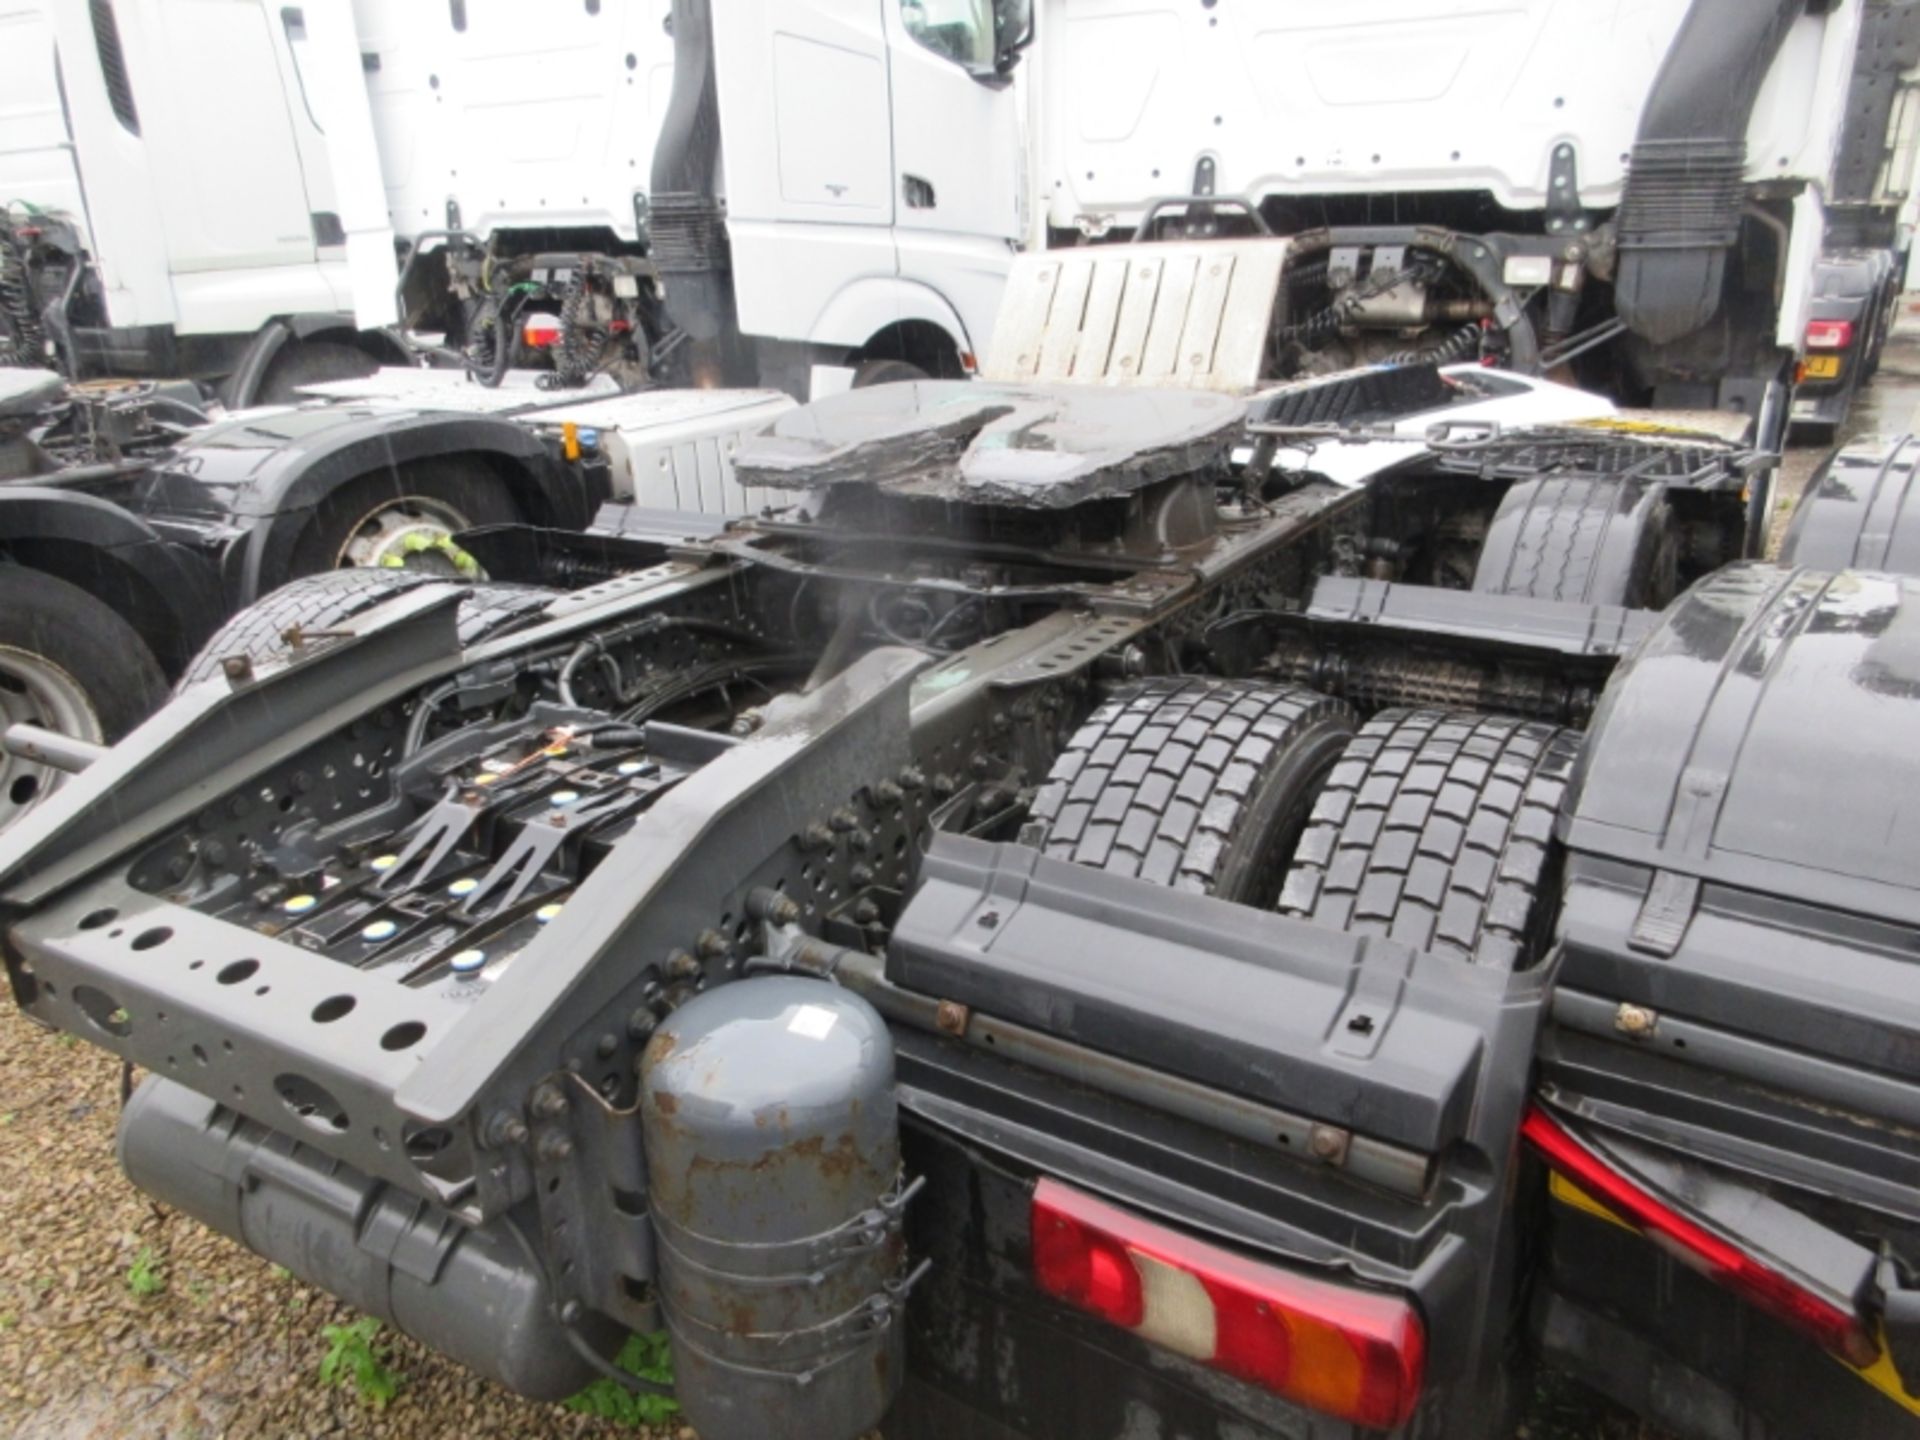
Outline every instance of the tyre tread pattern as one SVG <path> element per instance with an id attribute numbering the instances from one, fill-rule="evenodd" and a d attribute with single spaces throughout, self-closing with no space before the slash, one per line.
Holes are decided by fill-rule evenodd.
<path id="1" fill-rule="evenodd" d="M 371 568 L 349 568 L 317 573 L 289 582 L 231 618 L 203 648 L 181 676 L 181 687 L 220 674 L 224 658 L 241 653 L 257 661 L 279 658 L 286 647 L 282 637 L 290 628 L 327 629 L 350 619 L 406 591 L 437 580 L 434 576 Z M 553 590 L 535 586 L 482 583 L 471 585 L 461 604 L 458 625 L 461 643 L 468 646 L 543 607 L 553 598 Z"/>
<path id="2" fill-rule="evenodd" d="M 1282 912 L 1358 933 L 1384 936 L 1422 950 L 1506 970 L 1525 963 L 1537 889 L 1548 872 L 1552 833 L 1582 742 L 1578 732 L 1535 722 L 1426 709 L 1383 710 L 1361 728 L 1331 772 L 1302 836 L 1279 899 Z"/>
<path id="3" fill-rule="evenodd" d="M 1222 868 L 1227 845 L 1267 766 L 1296 734 L 1333 713 L 1348 713 L 1343 703 L 1302 687 L 1200 678 L 1161 677 L 1130 684 L 1110 697 L 1078 728 L 1036 794 L 1023 838 L 1050 856 L 1184 890 L 1208 893 Z"/>
<path id="4" fill-rule="evenodd" d="M 1619 512 L 1620 488 L 1617 480 L 1599 475 L 1545 477 L 1523 483 L 1508 494 L 1524 499 L 1526 510 L 1515 532 L 1512 549 L 1501 566 L 1483 567 L 1474 584 L 1475 591 L 1551 600 L 1587 601 L 1609 529 Z"/>

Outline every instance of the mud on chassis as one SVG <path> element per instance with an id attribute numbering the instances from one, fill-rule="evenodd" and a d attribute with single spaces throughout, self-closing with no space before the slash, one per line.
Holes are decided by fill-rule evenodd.
<path id="1" fill-rule="evenodd" d="M 1824 786 L 1897 851 L 1899 749 L 1873 740 L 1879 705 L 1914 695 L 1912 588 L 1898 579 L 1736 565 L 1749 457 L 1720 444 L 1578 430 L 1507 435 L 1479 426 L 1355 487 L 1269 470 L 1270 451 L 1497 394 L 1503 378 L 1417 369 L 1322 381 L 1255 404 L 1195 393 L 923 384 L 862 391 L 791 415 L 738 457 L 757 482 L 801 491 L 793 508 L 741 525 L 612 506 L 586 537 L 514 528 L 473 537 L 494 585 L 396 581 L 389 601 L 336 627 L 300 583 L 237 619 L 207 650 L 218 666 L 6 839 L 6 962 L 21 1007 L 150 1071 L 122 1120 L 121 1162 L 138 1185 L 518 1391 L 557 1398 L 603 1369 L 623 1327 L 669 1327 L 686 1413 L 706 1436 L 904 1434 L 1123 1435 L 1145 1415 L 1191 1435 L 1488 1435 L 1506 1422 L 1516 1355 L 1531 1341 L 1572 1364 L 1625 1353 L 1662 1384 L 1630 1398 L 1690 1433 L 1906 1434 L 1914 1232 L 1889 1181 L 1916 1164 L 1895 1115 L 1910 1005 L 1885 957 L 1911 945 L 1911 887 L 1857 843 L 1815 867 L 1776 834 L 1758 882 L 1742 836 Z M 1780 731 L 1818 694 L 1833 756 L 1783 778 Z M 1784 933 L 1848 982 L 1809 994 Z M 1726 755 L 1731 703 L 1768 744 Z M 1863 783 L 1847 744 L 1881 763 Z"/>

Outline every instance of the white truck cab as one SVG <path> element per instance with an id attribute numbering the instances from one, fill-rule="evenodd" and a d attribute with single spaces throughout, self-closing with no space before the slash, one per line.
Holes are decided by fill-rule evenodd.
<path id="1" fill-rule="evenodd" d="M 1347 0 L 1335 7 L 1283 0 L 574 0 L 533 8 L 503 0 L 336 0 L 291 7 L 242 0 L 0 0 L 0 84 L 14 102 L 0 121 L 0 195 L 27 201 L 0 224 L 0 343 L 80 372 L 225 374 L 234 400 L 280 399 L 310 381 L 430 357 L 497 383 L 515 366 L 542 360 L 556 385 L 772 384 L 800 396 L 859 382 L 973 372 L 1015 253 L 1161 234 L 1277 232 L 1296 239 L 1274 350 L 1281 372 L 1313 374 L 1388 358 L 1484 359 L 1594 385 L 1634 405 L 1737 410 L 1767 431 L 1785 411 L 1867 0 Z"/>
<path id="2" fill-rule="evenodd" d="M 400 358 L 399 343 L 367 338 L 393 322 L 394 252 L 359 74 L 359 53 L 350 15 L 339 5 L 278 6 L 259 0 L 98 0 L 0 0 L 0 196 L 8 205 L 0 231 L 0 276 L 12 281 L 0 323 L 0 345 L 35 363 L 51 358 L 70 374 L 226 375 L 269 321 L 291 321 L 302 337 L 348 350 L 369 370 L 383 354 Z"/>
<path id="3" fill-rule="evenodd" d="M 1802 332 L 1861 26 L 1862 0 L 1656 0 L 1635 4 L 1570 4 L 1557 0 L 1350 0 L 1334 8 L 1279 0 L 1040 0 L 1032 7 L 975 0 L 682 0 L 679 43 L 689 98 L 709 103 L 722 148 L 707 171 L 731 250 L 706 264 L 726 269 L 738 327 L 762 373 L 799 360 L 840 365 L 844 377 L 885 358 L 943 375 L 985 350 L 996 296 L 1016 250 L 1133 239 L 1147 219 L 1187 236 L 1269 230 L 1298 240 L 1277 346 L 1281 362 L 1307 374 L 1390 358 L 1485 359 L 1578 379 L 1640 406 L 1733 410 L 1777 433 Z M 657 166 L 704 132 L 668 126 Z"/>

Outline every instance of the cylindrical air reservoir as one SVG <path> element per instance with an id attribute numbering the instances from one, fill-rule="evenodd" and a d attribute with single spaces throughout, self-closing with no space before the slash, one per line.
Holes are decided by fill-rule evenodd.
<path id="1" fill-rule="evenodd" d="M 688 1420 L 706 1440 L 852 1440 L 882 1418 L 902 1376 L 903 1189 L 890 1036 L 869 1003 L 822 980 L 781 976 L 743 980 L 700 994 L 665 1020 L 648 1044 L 642 1082 L 642 1121 L 658 1259 L 658 1289 L 673 1345 L 677 1392 Z"/>

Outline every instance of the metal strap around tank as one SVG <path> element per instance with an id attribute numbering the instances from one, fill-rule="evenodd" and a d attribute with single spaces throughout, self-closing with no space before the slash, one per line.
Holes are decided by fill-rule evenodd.
<path id="1" fill-rule="evenodd" d="M 905 1208 L 925 1186 L 924 1175 L 908 1180 L 904 1178 L 886 1195 L 877 1198 L 873 1206 L 830 1230 L 789 1241 L 750 1245 L 714 1239 L 680 1225 L 664 1214 L 656 1214 L 652 1222 L 662 1244 L 671 1246 L 683 1264 L 712 1276 L 723 1276 L 730 1285 L 750 1285 L 759 1280 L 784 1285 L 798 1281 L 815 1285 L 826 1275 L 871 1252 L 903 1226 Z"/>
<path id="2" fill-rule="evenodd" d="M 728 1369 L 759 1378 L 806 1387 L 823 1372 L 863 1353 L 859 1340 L 885 1330 L 899 1318 L 909 1294 L 932 1268 L 932 1260 L 924 1258 L 900 1279 L 888 1282 L 883 1288 L 840 1315 L 820 1325 L 797 1331 L 733 1333 L 710 1326 L 691 1316 L 673 1313 L 674 1344 L 692 1343 L 724 1362 Z M 769 1340 L 780 1342 L 780 1353 L 800 1360 L 821 1357 L 821 1363 L 790 1371 L 768 1369 L 750 1362 L 767 1358 Z M 693 1340 L 692 1331 L 698 1331 L 699 1341 Z"/>

